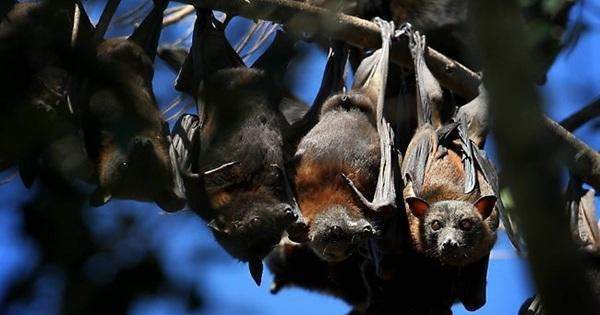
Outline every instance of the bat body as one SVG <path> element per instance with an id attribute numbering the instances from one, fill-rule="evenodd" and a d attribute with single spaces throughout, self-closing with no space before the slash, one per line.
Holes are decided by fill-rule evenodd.
<path id="1" fill-rule="evenodd" d="M 308 226 L 307 236 L 308 246 L 323 259 L 333 262 L 342 261 L 354 253 L 358 247 L 364 245 L 365 241 L 375 235 L 376 230 L 366 213 L 364 205 L 356 195 L 356 191 L 348 185 L 348 181 L 354 182 L 354 188 L 365 194 L 368 198 L 372 198 L 377 184 L 380 165 L 380 139 L 377 126 L 377 107 L 382 79 L 378 70 L 383 54 L 377 53 L 363 61 L 356 74 L 354 86 L 350 92 L 334 93 L 339 86 L 325 81 L 343 77 L 338 75 L 325 74 L 322 88 L 329 89 L 328 93 L 334 94 L 317 106 L 318 110 L 314 125 L 299 142 L 293 161 L 294 173 L 294 187 L 302 214 Z M 343 71 L 343 66 L 333 66 L 336 61 L 331 58 L 340 58 L 334 51 L 326 69 L 337 69 Z M 320 95 L 328 95 L 320 91 Z"/>
<path id="2" fill-rule="evenodd" d="M 297 287 L 333 296 L 341 299 L 353 306 L 356 314 L 362 313 L 367 305 L 367 289 L 362 274 L 362 267 L 364 260 L 361 256 L 356 254 L 341 262 L 336 263 L 326 262 L 318 256 L 306 245 L 282 241 L 280 245 L 269 255 L 266 261 L 269 268 L 274 275 L 271 293 L 275 294 L 287 287 Z"/>
<path id="3" fill-rule="evenodd" d="M 96 206 L 104 204 L 113 197 L 156 202 L 163 210 L 172 211 L 183 208 L 184 200 L 177 188 L 177 169 L 169 154 L 170 139 L 168 126 L 161 116 L 152 90 L 153 62 L 161 26 L 162 12 L 168 2 L 164 1 L 158 4 L 130 37 L 104 40 L 95 46 L 94 64 L 85 80 L 81 114 L 85 133 L 87 150 L 95 162 L 99 187 L 91 198 L 91 203 Z"/>
<path id="4" fill-rule="evenodd" d="M 436 131 L 436 126 L 441 126 L 438 109 L 444 101 L 439 86 L 425 65 L 422 53 L 424 48 L 424 39 L 417 34 L 413 38 L 412 50 L 414 55 L 419 99 L 418 104 L 419 127 L 408 146 L 402 167 L 402 171 L 405 182 L 404 196 L 409 222 L 410 233 L 416 250 L 437 259 L 443 264 L 461 266 L 478 261 L 489 253 L 496 238 L 496 230 L 498 223 L 498 212 L 495 207 L 497 198 L 491 185 L 486 179 L 481 166 L 477 162 L 473 152 L 477 149 L 468 137 L 466 123 L 459 124 L 452 132 Z"/>
<path id="5" fill-rule="evenodd" d="M 40 156 L 44 156 L 46 162 L 52 164 L 63 176 L 87 179 L 90 174 L 90 164 L 85 155 L 78 125 L 68 95 L 69 83 L 71 75 L 69 57 L 71 53 L 70 38 L 73 25 L 72 17 L 73 6 L 61 6 L 48 1 L 39 3 L 14 4 L 0 21 L 0 67 L 3 71 L 0 80 L 0 170 L 17 163 L 20 165 L 20 174 L 26 186 L 30 186 L 35 175 L 34 169 Z"/>
<path id="6" fill-rule="evenodd" d="M 188 205 L 206 221 L 218 243 L 232 256 L 249 264 L 251 274 L 256 282 L 260 284 L 262 269 L 262 260 L 279 242 L 285 229 L 298 218 L 298 213 L 290 205 L 291 199 L 284 170 L 285 153 L 282 132 L 288 124 L 278 107 L 284 97 L 282 88 L 276 78 L 286 70 L 287 62 L 279 63 L 282 59 L 270 59 L 278 54 L 278 50 L 291 48 L 290 44 L 278 36 L 271 46 L 252 68 L 246 67 L 224 37 L 222 26 L 213 16 L 211 11 L 198 10 L 192 47 L 179 75 L 178 88 L 196 98 L 199 109 L 199 116 L 184 116 L 179 122 L 181 134 L 177 139 L 183 139 L 179 152 Z"/>
<path id="7" fill-rule="evenodd" d="M 376 185 L 379 166 L 379 137 L 375 126 L 374 101 L 360 91 L 354 91 L 347 94 L 337 95 L 327 100 L 324 105 L 318 122 L 299 143 L 296 155 L 298 163 L 295 169 L 294 185 L 300 207 L 309 227 L 310 246 L 322 258 L 331 261 L 341 261 L 353 253 L 357 246 L 368 237 L 373 236 L 374 228 L 364 215 L 362 206 L 354 197 L 352 190 L 347 186 L 343 174 L 352 180 L 360 190 L 372 197 Z"/>

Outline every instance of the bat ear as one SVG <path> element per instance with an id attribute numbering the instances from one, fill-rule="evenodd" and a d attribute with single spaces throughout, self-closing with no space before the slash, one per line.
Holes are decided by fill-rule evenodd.
<path id="1" fill-rule="evenodd" d="M 112 194 L 103 188 L 99 187 L 91 194 L 89 202 L 92 207 L 99 207 L 104 205 L 109 202 L 112 198 Z"/>
<path id="2" fill-rule="evenodd" d="M 226 227 L 217 219 L 212 219 L 207 225 L 213 232 L 224 235 L 228 235 L 230 234 L 230 230 Z"/>
<path id="3" fill-rule="evenodd" d="M 410 197 L 406 198 L 406 203 L 407 203 L 412 214 L 418 218 L 423 218 L 430 206 L 426 201 L 420 198 L 416 197 Z"/>
<path id="4" fill-rule="evenodd" d="M 477 210 L 477 211 L 481 216 L 484 221 L 491 213 L 494 208 L 495 205 L 497 200 L 497 197 L 493 195 L 486 195 L 488 196 L 483 196 L 478 199 L 474 204 L 474 206 Z"/>
<path id="5" fill-rule="evenodd" d="M 263 265 L 262 260 L 258 259 L 252 259 L 248 262 L 249 266 L 249 270 L 251 275 L 257 286 L 260 286 L 262 278 L 263 269 Z"/>
<path id="6" fill-rule="evenodd" d="M 153 9 L 152 10 L 130 36 L 129 39 L 142 47 L 149 58 L 153 61 L 156 53 L 162 27 L 164 11 L 170 1 L 164 0 L 155 0 Z"/>

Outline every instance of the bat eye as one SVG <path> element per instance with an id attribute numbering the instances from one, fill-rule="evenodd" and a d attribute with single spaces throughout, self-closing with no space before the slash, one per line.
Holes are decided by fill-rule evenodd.
<path id="1" fill-rule="evenodd" d="M 431 222 L 431 226 L 432 230 L 437 231 L 441 229 L 442 225 L 440 221 L 438 220 L 433 220 L 435 221 Z"/>
<path id="2" fill-rule="evenodd" d="M 251 227 L 257 227 L 259 225 L 261 221 L 259 217 L 255 217 L 251 219 L 249 223 Z"/>
<path id="3" fill-rule="evenodd" d="M 459 225 L 460 229 L 464 231 L 468 231 L 472 229 L 473 225 L 473 222 L 469 219 L 464 219 L 460 221 Z"/>
<path id="4" fill-rule="evenodd" d="M 119 165 L 119 169 L 121 170 L 123 170 L 127 169 L 127 168 L 129 165 L 127 161 L 123 161 L 125 162 L 121 162 Z"/>

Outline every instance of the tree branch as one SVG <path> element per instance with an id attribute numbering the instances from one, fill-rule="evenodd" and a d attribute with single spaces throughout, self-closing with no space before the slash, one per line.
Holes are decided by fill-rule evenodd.
<path id="1" fill-rule="evenodd" d="M 566 164 L 570 171 L 583 181 L 587 183 L 597 191 L 600 191 L 600 154 L 596 151 L 580 140 L 556 122 L 546 117 L 545 118 L 545 125 L 550 132 L 548 134 L 553 137 L 555 142 L 559 143 L 559 156 L 562 162 Z"/>
<path id="2" fill-rule="evenodd" d="M 221 11 L 231 14 L 238 14 L 247 18 L 267 20 L 283 24 L 292 32 L 309 35 L 317 34 L 344 41 L 353 46 L 361 48 L 370 48 L 375 49 L 381 47 L 381 41 L 379 28 L 375 23 L 344 14 L 331 12 L 325 9 L 297 1 L 287 0 L 203 0 L 196 2 L 198 6 Z M 476 96 L 478 91 L 479 79 L 478 75 L 463 65 L 447 57 L 429 47 L 426 56 L 427 63 L 433 73 L 443 86 L 467 98 L 472 98 Z M 412 67 L 412 61 L 408 48 L 408 43 L 405 38 L 394 42 L 390 50 L 390 59 L 395 63 L 407 67 Z M 182 3 L 191 4 L 194 0 L 175 0 Z"/>
<path id="3" fill-rule="evenodd" d="M 599 98 L 593 102 L 565 119 L 560 123 L 565 129 L 571 132 L 577 129 L 583 125 L 591 120 L 600 116 L 600 98 Z"/>

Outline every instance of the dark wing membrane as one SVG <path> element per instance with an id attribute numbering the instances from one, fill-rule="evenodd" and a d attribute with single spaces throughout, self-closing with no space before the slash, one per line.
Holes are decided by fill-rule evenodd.
<path id="1" fill-rule="evenodd" d="M 433 124 L 436 128 L 440 127 L 439 115 L 438 110 L 443 100 L 443 93 L 438 81 L 433 75 L 426 64 L 425 55 L 427 48 L 424 35 L 423 37 L 416 31 L 408 29 L 409 39 L 409 46 L 413 59 L 415 72 L 417 91 L 417 111 L 418 125 L 421 126 L 427 123 Z"/>
<path id="2" fill-rule="evenodd" d="M 242 60 L 228 42 L 223 31 L 223 25 L 213 15 L 212 10 L 202 9 L 197 9 L 197 17 L 194 28 L 192 46 L 178 76 L 176 86 L 178 90 L 189 94 L 195 98 L 197 95 L 197 90 L 201 83 L 216 72 L 222 69 L 241 67 L 245 66 Z"/>
<path id="3" fill-rule="evenodd" d="M 457 128 L 461 148 L 461 152 L 465 174 L 464 192 L 469 193 L 475 189 L 477 176 L 477 171 L 475 167 L 475 161 L 473 155 L 473 148 L 472 143 L 468 137 L 466 117 L 462 117 L 459 121 Z"/>
<path id="4" fill-rule="evenodd" d="M 180 175 L 180 179 L 185 192 L 188 206 L 205 219 L 214 217 L 214 213 L 209 201 L 201 174 L 198 174 L 198 167 L 196 163 L 200 148 L 200 142 L 199 131 L 201 124 L 198 116 L 192 115 L 183 115 L 176 123 L 171 134 L 171 158 L 176 157 L 177 165 Z"/>
<path id="5" fill-rule="evenodd" d="M 457 293 L 458 298 L 467 310 L 474 311 L 482 307 L 486 302 L 486 283 L 489 258 L 489 254 L 479 261 L 461 268 L 460 277 L 458 280 Z"/>
<path id="6" fill-rule="evenodd" d="M 318 122 L 322 106 L 326 99 L 333 95 L 337 94 L 343 90 L 344 86 L 344 72 L 348 56 L 348 51 L 343 42 L 334 42 L 330 47 L 324 72 L 320 88 L 314 101 L 310 108 L 302 118 L 294 123 L 285 133 L 286 142 L 292 144 L 299 142 L 302 137 Z"/>
<path id="7" fill-rule="evenodd" d="M 484 151 L 474 146 L 473 148 L 473 155 L 475 159 L 477 167 L 482 173 L 485 179 L 490 185 L 494 193 L 498 199 L 496 205 L 496 207 L 500 215 L 503 225 L 510 240 L 513 245 L 518 251 L 524 251 L 524 246 L 521 241 L 516 225 L 511 218 L 504 207 L 500 194 L 499 180 L 496 169 L 492 163 L 487 157 Z"/>
<path id="8" fill-rule="evenodd" d="M 120 4 L 121 0 L 109 0 L 106 5 L 98 22 L 96 26 L 96 29 L 94 33 L 94 37 L 96 41 L 101 41 L 104 37 L 107 30 L 119 4 Z"/>
<path id="9" fill-rule="evenodd" d="M 172 146 L 176 154 L 178 164 L 180 169 L 184 172 L 189 172 L 196 173 L 198 169 L 195 164 L 195 160 L 198 156 L 200 148 L 199 137 L 200 122 L 198 116 L 188 114 L 180 117 L 180 118 L 175 125 L 171 134 L 171 138 Z"/>
<path id="10" fill-rule="evenodd" d="M 417 196 L 422 193 L 423 183 L 429 160 L 435 158 L 435 153 L 438 146 L 438 140 L 437 135 L 433 128 L 430 124 L 427 124 L 417 130 L 406 151 L 402 165 L 402 174 L 405 184 L 412 183 L 413 189 Z"/>
<path id="11" fill-rule="evenodd" d="M 458 120 L 464 119 L 466 122 L 468 133 L 468 137 L 478 148 L 483 148 L 485 143 L 489 128 L 489 110 L 487 93 L 482 84 L 479 88 L 479 95 L 469 103 L 459 108 L 457 115 Z"/>
<path id="12" fill-rule="evenodd" d="M 160 0 L 158 1 L 154 1 L 155 4 L 152 10 L 130 36 L 129 40 L 133 41 L 143 48 L 149 58 L 153 61 L 155 57 L 161 32 L 164 12 L 169 2 L 168 0 Z"/>
<path id="13" fill-rule="evenodd" d="M 295 48 L 295 42 L 291 37 L 282 30 L 278 30 L 272 43 L 259 59 L 254 63 L 253 68 L 264 70 L 272 79 L 274 82 L 279 83 L 283 81 L 287 68 L 291 60 L 297 55 L 297 51 Z"/>
<path id="14" fill-rule="evenodd" d="M 279 109 L 286 119 L 289 125 L 291 125 L 301 120 L 305 116 L 309 109 L 308 106 L 293 95 L 287 91 L 282 99 L 279 105 Z"/>

